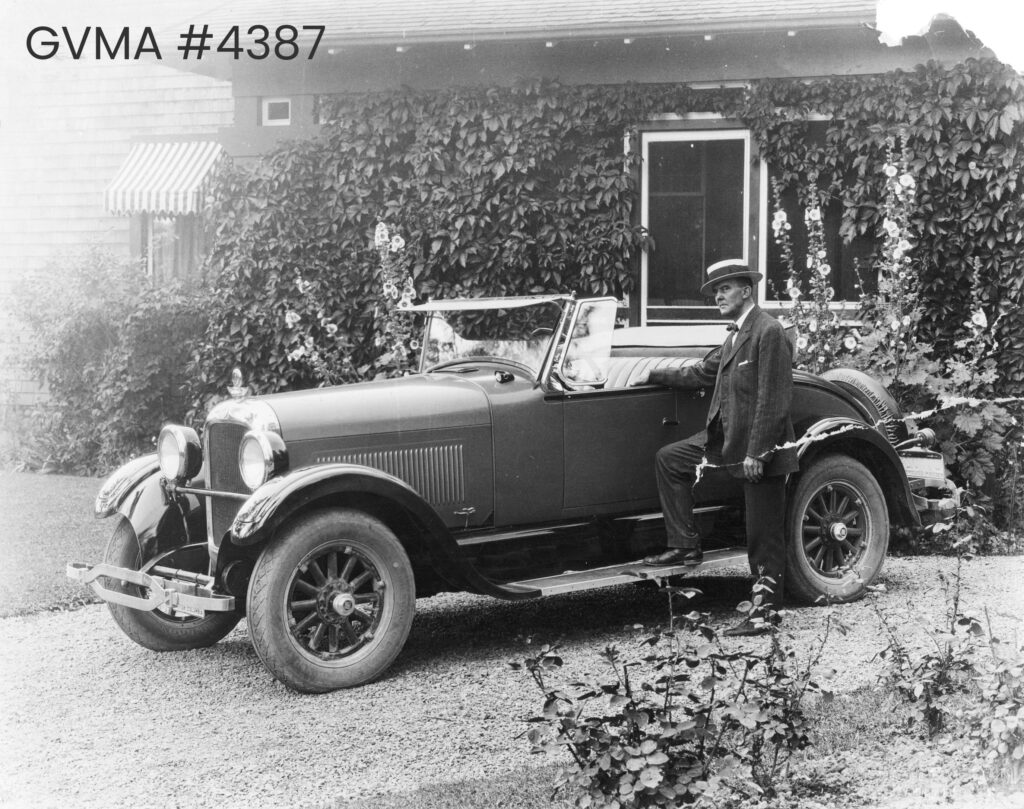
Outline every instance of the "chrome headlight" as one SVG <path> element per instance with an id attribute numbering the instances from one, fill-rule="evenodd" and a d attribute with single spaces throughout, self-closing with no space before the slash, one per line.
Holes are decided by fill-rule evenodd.
<path id="1" fill-rule="evenodd" d="M 196 431 L 188 427 L 177 425 L 167 425 L 160 432 L 157 443 L 157 455 L 161 472 L 169 479 L 179 482 L 184 482 L 198 475 L 202 465 L 202 454 L 201 445 Z"/>
<path id="2" fill-rule="evenodd" d="M 250 431 L 244 435 L 239 448 L 238 458 L 240 474 L 244 483 L 253 492 L 271 478 L 286 471 L 288 466 L 287 450 L 284 441 L 277 433 L 265 431 Z"/>

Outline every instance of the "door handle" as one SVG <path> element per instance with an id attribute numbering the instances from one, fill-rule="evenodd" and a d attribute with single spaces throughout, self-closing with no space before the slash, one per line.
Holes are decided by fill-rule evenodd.
<path id="1" fill-rule="evenodd" d="M 677 419 L 668 417 L 663 417 L 662 422 L 663 426 L 678 426 L 679 422 Z"/>

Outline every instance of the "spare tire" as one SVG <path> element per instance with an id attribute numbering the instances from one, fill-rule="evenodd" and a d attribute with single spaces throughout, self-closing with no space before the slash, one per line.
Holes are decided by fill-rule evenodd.
<path id="1" fill-rule="evenodd" d="M 909 438 L 909 432 L 903 420 L 899 406 L 894 398 L 882 384 L 863 372 L 848 368 L 834 368 L 821 373 L 821 378 L 834 383 L 873 414 L 873 423 L 888 439 L 894 445 Z"/>

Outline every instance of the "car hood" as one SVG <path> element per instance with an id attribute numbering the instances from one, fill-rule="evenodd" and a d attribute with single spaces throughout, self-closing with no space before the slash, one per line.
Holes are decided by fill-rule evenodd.
<path id="1" fill-rule="evenodd" d="M 281 425 L 282 437 L 288 442 L 342 435 L 351 436 L 403 431 L 489 425 L 490 415 L 487 397 L 481 388 L 471 381 L 445 374 L 429 375 L 417 374 L 401 378 L 268 395 L 259 398 L 275 411 Z"/>

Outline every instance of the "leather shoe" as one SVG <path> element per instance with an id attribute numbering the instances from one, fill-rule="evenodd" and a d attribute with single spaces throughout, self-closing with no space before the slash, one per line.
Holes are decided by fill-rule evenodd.
<path id="1" fill-rule="evenodd" d="M 701 564 L 703 557 L 703 551 L 698 548 L 671 548 L 661 553 L 648 556 L 643 559 L 643 564 L 654 566 L 663 566 L 676 565 L 695 566 Z"/>
<path id="2" fill-rule="evenodd" d="M 724 630 L 723 635 L 730 637 L 736 637 L 757 636 L 770 633 L 772 630 L 771 624 L 767 621 L 752 622 L 749 618 L 744 620 L 730 628 Z"/>

